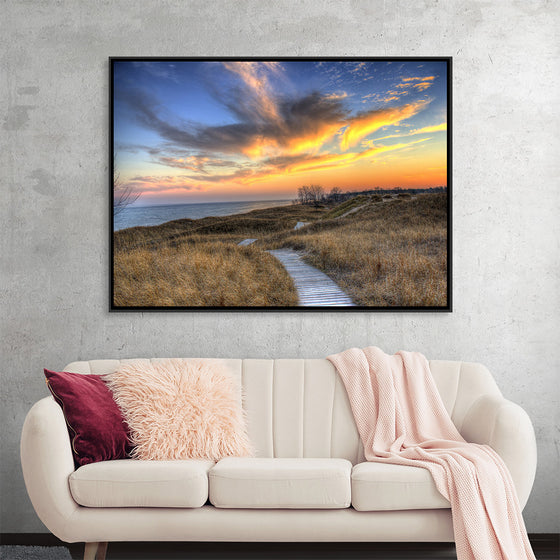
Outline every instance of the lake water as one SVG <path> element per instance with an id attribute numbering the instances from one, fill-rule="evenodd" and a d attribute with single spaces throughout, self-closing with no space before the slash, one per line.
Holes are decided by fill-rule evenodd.
<path id="1" fill-rule="evenodd" d="M 114 218 L 114 231 L 137 226 L 150 226 L 159 225 L 168 221 L 186 218 L 193 219 L 198 219 L 212 216 L 216 217 L 244 213 L 254 210 L 291 204 L 291 200 L 277 200 L 275 201 L 221 202 L 213 203 L 181 204 L 134 207 L 126 207 Z"/>

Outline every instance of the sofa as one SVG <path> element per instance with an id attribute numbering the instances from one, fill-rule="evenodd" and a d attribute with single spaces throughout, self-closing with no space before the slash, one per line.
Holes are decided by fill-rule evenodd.
<path id="1" fill-rule="evenodd" d="M 228 457 L 216 463 L 206 460 L 157 461 L 127 460 L 103 461 L 75 468 L 68 431 L 61 408 L 50 395 L 33 405 L 25 420 L 21 440 L 21 461 L 26 487 L 36 513 L 50 532 L 65 542 L 85 542 L 85 560 L 104 559 L 108 541 L 420 541 L 452 542 L 454 538 L 449 501 L 439 494 L 429 472 L 422 468 L 365 462 L 363 451 L 344 386 L 331 363 L 325 359 L 222 359 L 242 386 L 242 405 L 246 413 L 248 433 L 255 451 L 253 458 Z M 522 408 L 504 398 L 488 370 L 478 363 L 432 360 L 429 365 L 445 406 L 464 439 L 493 447 L 509 468 L 522 508 L 526 503 L 533 485 L 536 468 L 536 441 L 531 421 Z M 125 360 L 74 361 L 63 370 L 87 375 L 113 373 Z"/>

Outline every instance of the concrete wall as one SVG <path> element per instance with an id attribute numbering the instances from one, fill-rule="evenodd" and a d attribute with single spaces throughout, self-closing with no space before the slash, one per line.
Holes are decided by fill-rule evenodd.
<path id="1" fill-rule="evenodd" d="M 559 4 L 553 1 L 526 2 L 313 0 L 307 1 L 95 1 L 3 1 L 1 24 L 0 205 L 1 276 L 2 470 L 2 532 L 43 532 L 26 495 L 19 464 L 19 433 L 30 404 L 47 394 L 41 367 L 58 368 L 77 359 L 150 356 L 319 357 L 353 346 L 377 345 L 389 352 L 406 349 L 423 351 L 428 357 L 483 362 L 492 370 L 505 395 L 529 411 L 537 432 L 540 465 L 534 490 L 525 512 L 529 532 L 559 532 L 558 382 L 560 329 L 558 152 L 559 110 L 558 38 Z M 371 313 L 108 313 L 108 62 L 109 55 L 308 55 L 317 56 L 452 55 L 454 59 L 453 195 L 454 307 L 453 314 Z"/>

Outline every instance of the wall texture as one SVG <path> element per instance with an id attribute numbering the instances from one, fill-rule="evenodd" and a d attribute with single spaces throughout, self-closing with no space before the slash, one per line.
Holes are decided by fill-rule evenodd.
<path id="1" fill-rule="evenodd" d="M 539 466 L 535 487 L 525 512 L 529 532 L 559 532 L 559 358 L 560 306 L 559 227 L 559 45 L 560 9 L 555 0 L 526 2 L 333 0 L 285 1 L 207 1 L 161 0 L 154 2 L 103 0 L 93 2 L 4 0 L 0 34 L 1 71 L 0 156 L 1 327 L 2 393 L 1 468 L 2 532 L 44 532 L 26 495 L 19 464 L 19 433 L 30 404 L 47 394 L 41 367 L 58 368 L 78 359 L 145 356 L 320 357 L 353 346 L 378 345 L 387 351 L 418 350 L 433 358 L 481 361 L 491 369 L 506 396 L 524 406 L 534 422 L 539 446 Z M 109 55 L 353 55 L 454 56 L 453 198 L 454 310 L 452 314 L 372 313 L 108 313 L 108 62 Z"/>

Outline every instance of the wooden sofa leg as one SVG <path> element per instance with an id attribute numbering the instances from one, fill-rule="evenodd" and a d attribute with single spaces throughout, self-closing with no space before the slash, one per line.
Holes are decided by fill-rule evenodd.
<path id="1" fill-rule="evenodd" d="M 101 542 L 98 547 L 97 554 L 97 559 L 95 560 L 106 560 L 106 555 L 108 544 L 107 542 Z"/>
<path id="2" fill-rule="evenodd" d="M 84 560 L 105 560 L 108 543 L 106 542 L 88 542 L 90 543 L 85 543 Z"/>
<path id="3" fill-rule="evenodd" d="M 100 543 L 96 542 L 86 542 L 85 544 L 84 555 L 84 560 L 96 560 L 96 557 L 98 549 Z"/>

